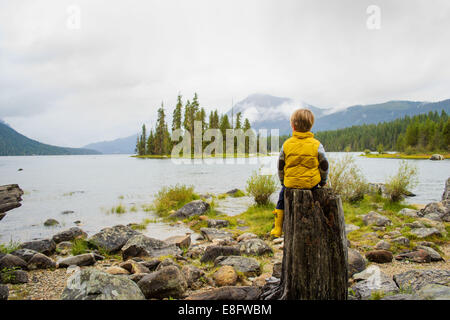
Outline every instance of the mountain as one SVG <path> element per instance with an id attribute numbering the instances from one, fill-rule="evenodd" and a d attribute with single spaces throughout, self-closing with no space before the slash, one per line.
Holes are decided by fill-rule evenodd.
<path id="1" fill-rule="evenodd" d="M 73 148 L 59 147 L 41 143 L 37 141 L 30 139 L 16 131 L 2 121 L 0 121 L 0 156 L 9 156 L 32 155 L 75 155 L 96 154 L 100 153 L 96 151 L 87 149 Z"/>
<path id="2" fill-rule="evenodd" d="M 249 119 L 254 129 L 279 129 L 281 134 L 289 134 L 291 130 L 289 123 L 290 116 L 293 110 L 302 107 L 310 109 L 315 114 L 315 123 L 313 129 L 314 132 L 339 129 L 355 125 L 370 124 L 375 124 L 401 118 L 406 115 L 413 116 L 418 114 L 444 110 L 448 113 L 450 112 L 450 99 L 438 102 L 391 101 L 379 104 L 363 105 L 357 105 L 349 107 L 341 111 L 333 112 L 329 109 L 323 109 L 315 107 L 304 102 L 295 102 L 289 98 L 282 98 L 269 95 L 259 94 L 253 94 L 234 105 L 233 110 L 234 115 L 238 112 L 242 112 L 244 118 Z M 231 109 L 227 114 L 231 115 Z"/>
<path id="3" fill-rule="evenodd" d="M 289 121 L 291 113 L 295 110 L 302 107 L 310 109 L 314 114 L 316 120 L 324 116 L 327 110 L 315 107 L 304 102 L 296 102 L 290 98 L 280 97 L 264 94 L 252 94 L 243 100 L 237 103 L 233 106 L 233 110 L 229 110 L 226 115 L 231 116 L 233 111 L 234 118 L 238 112 L 241 112 L 243 119 L 248 118 L 253 128 L 257 130 L 260 129 L 269 129 L 267 130 L 278 128 L 281 134 L 290 133 Z"/>
<path id="4" fill-rule="evenodd" d="M 94 143 L 89 144 L 83 147 L 86 148 L 96 150 L 104 154 L 135 154 L 135 148 L 138 135 L 136 134 L 125 138 L 121 138 L 111 141 L 106 141 Z"/>

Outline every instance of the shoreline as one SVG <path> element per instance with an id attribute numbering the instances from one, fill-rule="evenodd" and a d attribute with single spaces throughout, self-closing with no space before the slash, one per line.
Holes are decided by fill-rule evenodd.
<path id="1" fill-rule="evenodd" d="M 398 159 L 417 160 L 430 160 L 431 155 L 433 154 L 416 154 L 408 155 L 403 153 L 399 153 L 389 154 L 388 153 L 384 154 L 365 154 L 364 153 L 360 154 L 361 157 L 372 158 L 394 159 Z M 441 154 L 444 156 L 444 160 L 450 159 L 450 154 Z M 434 160 L 437 161 L 443 161 L 441 160 Z"/>

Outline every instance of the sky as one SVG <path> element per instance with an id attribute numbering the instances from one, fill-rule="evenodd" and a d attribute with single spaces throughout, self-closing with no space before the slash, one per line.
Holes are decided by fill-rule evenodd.
<path id="1" fill-rule="evenodd" d="M 22 134 L 45 143 L 63 146 L 80 147 L 92 142 L 108 140 L 136 134 L 143 122 L 150 125 L 155 121 L 157 108 L 164 102 L 167 113 L 171 114 L 179 92 L 188 100 L 197 92 L 202 107 L 226 112 L 235 103 L 256 92 L 291 98 L 319 107 L 338 109 L 357 104 L 377 103 L 393 100 L 437 101 L 450 98 L 450 1 L 446 0 L 342 0 L 338 1 L 266 0 L 149 0 L 145 1 L 61 0 L 0 0 L 0 117 Z"/>

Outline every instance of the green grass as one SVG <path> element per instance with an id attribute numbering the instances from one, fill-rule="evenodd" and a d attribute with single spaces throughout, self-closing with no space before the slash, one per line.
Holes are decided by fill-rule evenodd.
<path id="1" fill-rule="evenodd" d="M 154 209 L 158 215 L 163 217 L 167 217 L 172 210 L 177 210 L 189 202 L 200 199 L 199 197 L 194 191 L 194 187 L 181 184 L 176 184 L 178 185 L 167 187 L 163 187 L 157 194 L 154 203 Z"/>
<path id="2" fill-rule="evenodd" d="M 9 243 L 5 244 L 0 244 L 0 253 L 8 254 L 15 251 L 16 250 L 20 249 L 20 244 L 19 242 L 15 242 L 11 240 Z"/>
<path id="3" fill-rule="evenodd" d="M 122 204 L 120 204 L 116 206 L 111 208 L 110 212 L 112 213 L 119 214 L 123 214 L 127 212 L 127 211 L 126 207 Z"/>
<path id="4" fill-rule="evenodd" d="M 75 239 L 72 243 L 71 254 L 74 255 L 84 254 L 85 253 L 90 252 L 91 246 L 88 241 L 87 241 L 83 239 Z"/>

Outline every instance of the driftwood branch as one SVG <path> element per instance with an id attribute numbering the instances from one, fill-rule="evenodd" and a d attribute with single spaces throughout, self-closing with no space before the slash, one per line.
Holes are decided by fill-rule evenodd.
<path id="1" fill-rule="evenodd" d="M 285 189 L 285 211 L 283 228 L 284 234 L 284 249 L 281 278 L 278 284 L 267 287 L 261 298 L 268 300 L 272 299 L 291 300 L 347 300 L 347 250 L 343 209 L 340 197 L 336 195 L 328 188 L 313 190 Z"/>
<path id="2" fill-rule="evenodd" d="M 13 209 L 21 206 L 21 204 L 23 192 L 17 184 L 6 185 L 0 186 L 0 221 L 6 214 L 6 212 Z"/>

